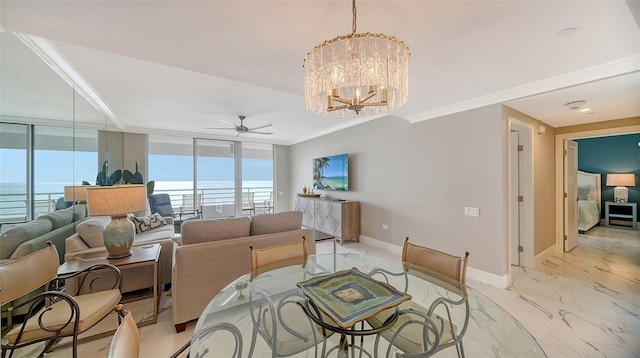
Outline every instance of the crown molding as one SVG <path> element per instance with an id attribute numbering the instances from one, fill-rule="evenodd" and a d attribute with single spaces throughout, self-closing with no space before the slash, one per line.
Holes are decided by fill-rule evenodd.
<path id="1" fill-rule="evenodd" d="M 126 130 L 126 126 L 118 117 L 102 98 L 98 94 L 89 83 L 52 42 L 46 39 L 34 36 L 14 32 L 13 34 L 18 38 L 54 71 L 89 103 L 99 111 L 105 114 L 115 126 L 124 131 Z"/>
<path id="2" fill-rule="evenodd" d="M 436 118 L 473 109 L 523 98 L 573 86 L 630 73 L 640 71 L 640 55 L 637 55 L 589 68 L 536 82 L 483 96 L 409 116 L 405 117 L 409 122 L 413 123 Z"/>

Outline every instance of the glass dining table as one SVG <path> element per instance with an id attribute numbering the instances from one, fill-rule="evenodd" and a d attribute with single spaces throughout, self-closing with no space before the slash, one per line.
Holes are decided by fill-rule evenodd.
<path id="1" fill-rule="evenodd" d="M 410 295 L 412 301 L 426 308 L 444 297 L 453 301 L 466 300 L 468 304 L 452 307 L 450 311 L 451 318 L 462 337 L 464 355 L 470 357 L 546 357 L 545 353 L 527 330 L 507 312 L 491 300 L 469 287 L 452 284 L 444 278 L 414 270 L 402 261 L 358 254 L 325 254 L 309 256 L 304 264 L 300 262 L 250 273 L 237 278 L 215 296 L 206 307 L 198 320 L 191 340 L 190 357 L 272 357 L 302 341 L 308 342 L 310 338 L 297 333 L 295 326 L 289 333 L 287 324 L 276 326 L 267 335 L 257 334 L 266 323 L 272 323 L 279 319 L 279 302 L 293 296 L 300 303 L 293 311 L 301 322 L 308 319 L 303 308 L 308 299 L 298 285 L 308 280 L 343 271 L 355 269 Z M 300 357 L 334 356 L 339 357 L 394 357 L 401 351 L 380 337 L 376 345 L 376 334 L 360 336 L 355 340 L 351 340 L 352 350 L 335 349 L 344 344 L 344 335 L 332 334 L 319 330 L 306 349 L 297 352 L 293 350 L 288 351 L 287 356 Z M 447 347 L 435 356 L 457 356 L 456 347 Z M 259 301 L 261 306 L 266 303 L 272 312 L 263 309 L 261 318 L 255 314 L 255 304 Z M 362 320 L 353 326 L 365 331 L 370 329 L 364 315 Z M 369 316 L 379 313 L 373 310 Z M 370 330 L 376 333 L 380 330 Z"/>

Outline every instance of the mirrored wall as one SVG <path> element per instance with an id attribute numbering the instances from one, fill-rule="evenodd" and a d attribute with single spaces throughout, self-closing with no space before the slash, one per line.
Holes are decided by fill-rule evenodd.
<path id="1" fill-rule="evenodd" d="M 76 90 L 38 56 L 24 41 L 25 36 L 6 31 L 0 33 L 0 220 L 1 232 L 17 223 L 28 221 L 44 213 L 55 210 L 56 204 L 63 195 L 64 185 L 80 185 L 83 180 L 94 181 L 97 173 L 98 163 L 98 123 L 105 124 L 105 116 L 88 103 Z"/>

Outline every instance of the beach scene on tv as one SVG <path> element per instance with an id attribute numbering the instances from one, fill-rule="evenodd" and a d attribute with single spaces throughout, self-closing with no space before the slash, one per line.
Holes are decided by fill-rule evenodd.
<path id="1" fill-rule="evenodd" d="M 330 156 L 313 159 L 313 189 L 323 190 L 348 191 L 348 154 L 341 154 L 339 155 Z"/>

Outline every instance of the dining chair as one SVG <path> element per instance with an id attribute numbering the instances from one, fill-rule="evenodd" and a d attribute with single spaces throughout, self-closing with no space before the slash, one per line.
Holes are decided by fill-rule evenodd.
<path id="1" fill-rule="evenodd" d="M 253 192 L 242 192 L 242 211 L 249 211 L 250 215 L 255 215 L 255 206 L 254 197 L 255 193 Z"/>
<path id="2" fill-rule="evenodd" d="M 452 292 L 454 297 L 450 299 L 446 293 L 433 301 L 427 309 L 413 300 L 402 303 L 399 308 L 401 316 L 392 328 L 379 334 L 376 338 L 376 352 L 380 337 L 384 338 L 408 356 L 415 356 L 426 357 L 448 347 L 455 346 L 459 357 L 464 357 L 462 340 L 468 325 L 470 310 L 466 292 L 466 272 L 468 264 L 469 251 L 465 252 L 464 258 L 452 255 L 430 248 L 410 243 L 408 236 L 403 244 L 402 260 L 405 265 L 405 292 L 408 288 L 409 281 L 406 273 L 412 270 L 418 275 L 426 275 L 437 279 L 447 292 Z M 366 321 L 374 327 L 378 326 L 392 313 L 387 311 L 382 312 Z M 452 312 L 456 308 L 463 311 L 461 315 L 456 315 L 455 320 Z M 384 272 L 384 276 L 395 273 Z M 371 274 L 381 273 L 375 270 Z M 435 324 L 436 333 L 432 328 Z M 402 353 L 397 357 L 404 357 Z"/>
<path id="3" fill-rule="evenodd" d="M 49 241 L 45 248 L 7 263 L 0 265 L 0 303 L 8 311 L 28 306 L 27 318 L 20 324 L 10 327 L 2 339 L 1 349 L 3 358 L 9 353 L 9 358 L 13 356 L 15 350 L 35 343 L 46 342 L 40 356 L 44 355 L 61 337 L 72 337 L 72 357 L 77 358 L 78 335 L 87 331 L 108 316 L 121 299 L 122 277 L 119 269 L 113 265 L 103 264 L 92 265 L 84 270 L 61 277 L 57 275 L 59 264 L 59 257 L 55 246 Z M 114 285 L 103 291 L 93 292 L 92 288 L 95 280 L 84 280 L 85 275 L 98 271 L 102 277 L 115 275 Z M 62 291 L 60 281 L 77 278 L 80 282 L 79 286 L 86 284 L 90 289 L 90 293 L 74 296 Z M 14 307 L 11 303 L 16 299 L 24 296 L 42 286 L 46 286 L 46 291 Z"/>
<path id="4" fill-rule="evenodd" d="M 250 245 L 251 255 L 252 273 L 249 294 L 250 312 L 253 323 L 252 339 L 248 357 L 253 356 L 258 333 L 266 341 L 272 352 L 272 357 L 284 357 L 294 355 L 315 348 L 315 357 L 324 356 L 325 348 L 324 330 L 307 317 L 300 305 L 304 298 L 298 289 L 290 290 L 276 296 L 270 295 L 261 289 L 255 284 L 261 274 L 280 267 L 298 263 L 306 263 L 307 255 L 306 239 L 303 235 L 301 242 L 282 244 L 260 249 L 255 249 Z M 320 353 L 317 346 L 322 342 L 322 350 Z"/>
<path id="5" fill-rule="evenodd" d="M 130 311 L 125 310 L 122 304 L 118 304 L 114 310 L 118 314 L 119 326 L 114 335 L 111 342 L 107 357 L 110 358 L 135 358 L 139 357 L 140 344 L 138 327 Z"/>

